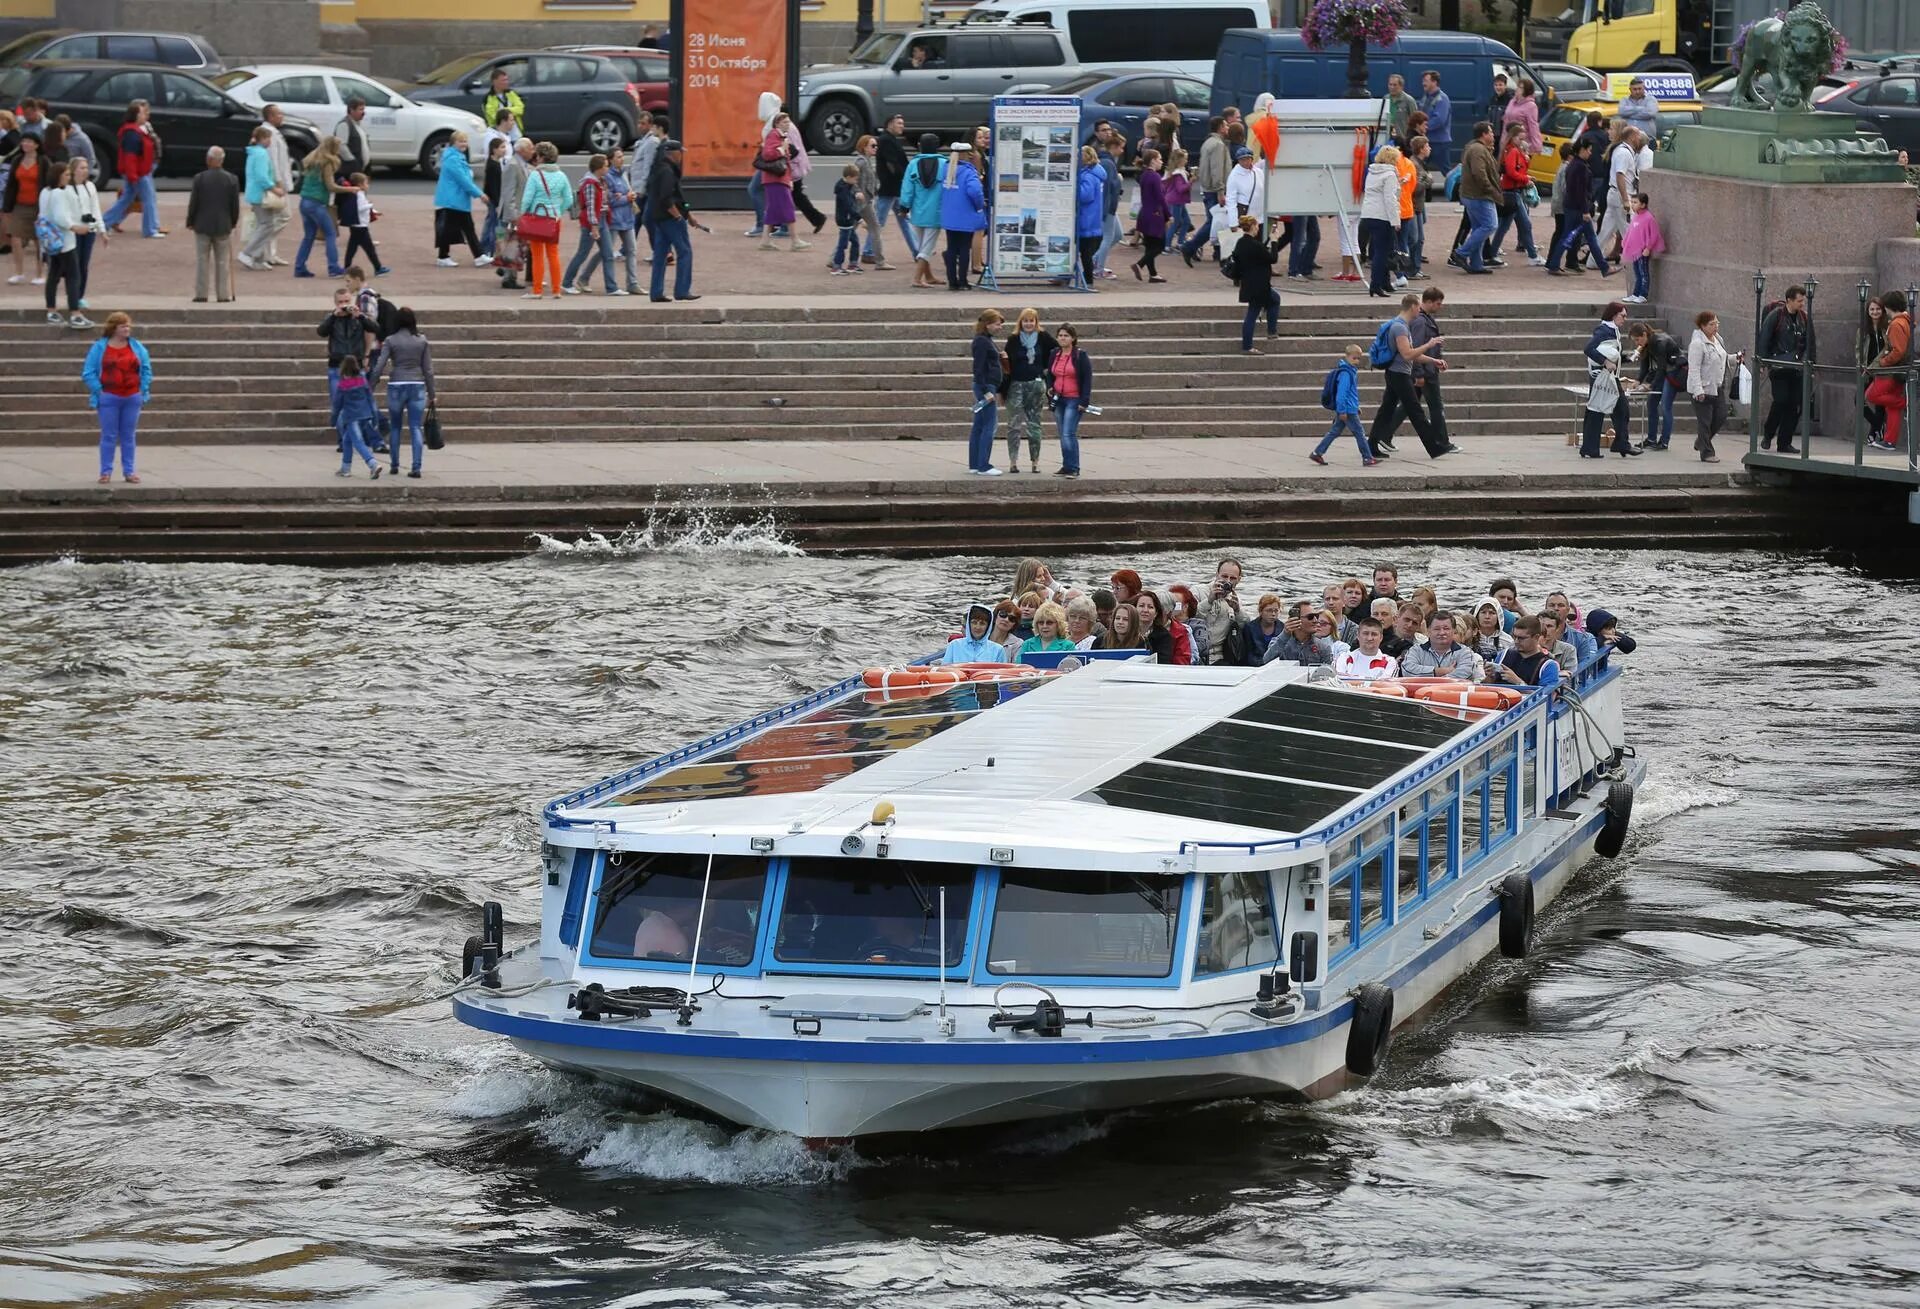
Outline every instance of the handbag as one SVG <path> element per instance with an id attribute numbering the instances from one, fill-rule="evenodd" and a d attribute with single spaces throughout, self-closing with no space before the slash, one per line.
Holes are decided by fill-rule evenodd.
<path id="1" fill-rule="evenodd" d="M 756 156 L 753 162 L 754 168 L 771 176 L 779 177 L 787 175 L 789 171 L 789 165 L 786 158 L 778 156 L 770 157 L 763 153 Z"/>
<path id="2" fill-rule="evenodd" d="M 260 204 L 261 208 L 270 211 L 284 211 L 288 206 L 288 196 L 283 192 L 268 191 L 263 194 Z"/>
<path id="3" fill-rule="evenodd" d="M 521 214 L 518 225 L 519 234 L 527 241 L 546 243 L 558 243 L 562 231 L 559 216 L 528 211 Z M 543 171 L 540 175 L 546 205 L 551 206 L 551 192 Z"/>
<path id="4" fill-rule="evenodd" d="M 441 423 L 437 414 L 437 406 L 431 405 L 427 409 L 423 426 L 424 441 L 427 449 L 438 451 L 444 448 L 445 442 Z"/>

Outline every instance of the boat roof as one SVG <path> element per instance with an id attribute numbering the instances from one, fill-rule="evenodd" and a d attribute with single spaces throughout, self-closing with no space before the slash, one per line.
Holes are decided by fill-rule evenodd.
<path id="1" fill-rule="evenodd" d="M 837 841 L 883 800 L 894 804 L 899 835 L 1089 852 L 1178 852 L 1186 842 L 1257 843 L 1312 833 L 1401 775 L 1461 743 L 1484 719 L 1345 688 L 1321 670 L 1277 663 L 1261 667 L 1175 667 L 1131 661 L 1094 663 L 1060 676 L 931 688 L 907 693 L 867 690 L 857 678 L 549 805 L 550 827 L 587 826 L 632 837 L 773 835 L 783 839 L 817 831 Z"/>

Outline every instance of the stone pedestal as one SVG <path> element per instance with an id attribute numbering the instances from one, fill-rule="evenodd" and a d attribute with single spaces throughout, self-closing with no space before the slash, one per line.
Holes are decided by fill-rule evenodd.
<path id="1" fill-rule="evenodd" d="M 1660 169 L 1748 180 L 1811 183 L 1855 183 L 1900 181 L 1903 175 L 1895 154 L 1881 137 L 1860 135 L 1850 114 L 1709 107 L 1703 113 L 1701 124 L 1677 128 L 1672 149 L 1661 157 Z"/>
<path id="2" fill-rule="evenodd" d="M 1765 300 L 1780 299 L 1789 284 L 1818 279 L 1813 309 L 1819 361 L 1851 364 L 1859 313 L 1858 284 L 1863 278 L 1882 291 L 1883 246 L 1890 238 L 1910 238 L 1914 227 L 1915 188 L 1903 182 L 1826 185 L 1785 184 L 1687 173 L 1667 168 L 1664 154 L 1659 167 L 1642 178 L 1663 229 L 1669 252 L 1654 262 L 1653 300 L 1661 307 L 1667 329 L 1683 344 L 1691 337 L 1695 313 L 1712 308 L 1721 318 L 1723 336 L 1735 349 L 1752 349 L 1754 329 L 1754 272 L 1766 274 Z M 1836 380 L 1820 383 L 1818 407 L 1830 435 L 1850 436 L 1851 388 Z M 1766 396 L 1760 395 L 1755 410 L 1764 415 Z"/>

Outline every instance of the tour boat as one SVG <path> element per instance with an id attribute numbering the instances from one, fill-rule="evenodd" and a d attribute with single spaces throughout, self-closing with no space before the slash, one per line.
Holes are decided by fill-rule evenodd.
<path id="1" fill-rule="evenodd" d="M 1620 852 L 1641 767 L 1624 737 L 1619 661 L 1602 652 L 1560 686 L 1504 692 L 1457 683 L 1341 684 L 1325 668 L 1167 667 L 1136 658 L 1056 658 L 1059 666 L 872 669 L 556 800 L 545 808 L 540 936 L 508 949 L 495 903 L 466 947 L 454 1014 L 552 1066 L 660 1096 L 717 1119 L 821 1142 L 1083 1115 L 1157 1104 L 1244 1096 L 1325 1097 L 1376 1072 L 1395 1033 L 1488 955 L 1524 956 L 1534 945 L 1534 919 L 1587 859 Z"/>

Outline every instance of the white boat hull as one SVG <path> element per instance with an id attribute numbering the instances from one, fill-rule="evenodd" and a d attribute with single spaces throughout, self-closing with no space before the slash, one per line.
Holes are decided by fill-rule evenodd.
<path id="1" fill-rule="evenodd" d="M 991 1125 L 1106 1112 L 1147 1105 L 1249 1096 L 1324 1098 L 1356 1080 L 1347 1070 L 1347 1046 L 1354 1006 L 1350 994 L 1329 987 L 1319 1010 L 1269 1024 L 1247 1015 L 1245 999 L 1220 1006 L 1210 1032 L 1193 1023 L 1125 1035 L 1070 1028 L 1066 1037 L 921 1035 L 929 1024 L 836 1023 L 823 1035 L 798 1035 L 785 1020 L 768 1020 L 763 1005 L 747 999 L 709 999 L 693 1026 L 677 1027 L 668 1013 L 636 1023 L 582 1021 L 564 1007 L 564 991 L 548 990 L 528 999 L 492 999 L 486 991 L 468 991 L 455 1001 L 463 1022 L 508 1036 L 520 1049 L 551 1066 L 670 1098 L 731 1123 L 824 1140 Z M 1337 988 L 1381 981 L 1393 990 L 1396 1027 L 1412 1020 L 1454 982 L 1499 948 L 1499 900 L 1487 891 L 1516 868 L 1532 877 L 1536 908 L 1545 910 L 1589 858 L 1605 817 L 1603 785 L 1560 815 L 1543 820 L 1510 861 L 1463 880 L 1446 915 L 1405 925 L 1413 944 L 1382 959 L 1380 971 L 1352 978 L 1336 972 Z M 1060 999 L 1071 1013 L 1080 1007 L 1064 990 Z M 840 1033 L 866 1028 L 850 1040 Z"/>

